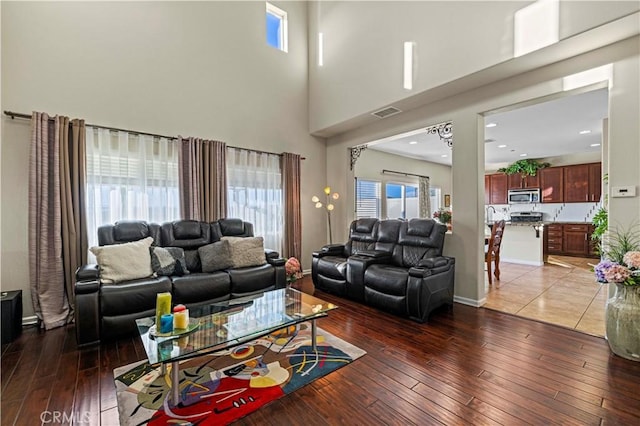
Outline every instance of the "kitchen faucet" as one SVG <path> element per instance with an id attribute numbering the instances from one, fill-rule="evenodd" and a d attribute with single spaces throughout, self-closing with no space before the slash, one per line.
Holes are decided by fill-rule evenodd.
<path id="1" fill-rule="evenodd" d="M 492 206 L 490 205 L 486 207 L 486 222 L 488 223 L 493 221 L 493 214 L 497 213 L 496 212 L 496 209 Z M 493 211 L 491 215 L 489 213 L 490 208 Z"/>

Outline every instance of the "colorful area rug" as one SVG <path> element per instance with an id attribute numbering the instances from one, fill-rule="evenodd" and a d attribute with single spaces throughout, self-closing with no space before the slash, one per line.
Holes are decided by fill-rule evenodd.
<path id="1" fill-rule="evenodd" d="M 366 352 L 318 328 L 316 353 L 310 346 L 311 324 L 303 323 L 229 350 L 184 361 L 180 365 L 180 390 L 182 402 L 178 407 L 170 405 L 170 364 L 166 376 L 160 376 L 160 367 L 153 368 L 145 360 L 115 369 L 114 373 L 120 422 L 121 426 L 130 425 L 217 425 L 228 424 L 289 393 L 361 357 Z"/>

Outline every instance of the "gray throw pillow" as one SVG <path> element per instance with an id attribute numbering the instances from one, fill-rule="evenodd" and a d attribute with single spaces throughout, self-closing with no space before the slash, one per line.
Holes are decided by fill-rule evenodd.
<path id="1" fill-rule="evenodd" d="M 203 272 L 212 272 L 227 269 L 233 266 L 230 245 L 229 241 L 222 240 L 217 242 L 203 246 L 198 249 Z"/>
<path id="2" fill-rule="evenodd" d="M 186 263 L 184 251 L 182 248 L 174 247 L 151 247 L 151 265 L 154 272 L 159 276 L 181 276 L 189 273 Z"/>
<path id="3" fill-rule="evenodd" d="M 201 264 L 197 248 L 192 250 L 184 250 L 186 262 L 187 267 L 190 272 L 201 272 Z"/>
<path id="4" fill-rule="evenodd" d="M 221 241 L 229 241 L 233 268 L 238 268 L 254 266 L 258 266 L 266 264 L 266 257 L 264 249 L 263 237 L 222 237 Z"/>

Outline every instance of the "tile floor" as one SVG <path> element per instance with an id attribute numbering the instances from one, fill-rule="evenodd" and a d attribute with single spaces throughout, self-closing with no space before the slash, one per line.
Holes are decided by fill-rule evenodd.
<path id="1" fill-rule="evenodd" d="M 549 263 L 539 267 L 500 262 L 501 279 L 489 286 L 486 271 L 485 273 L 486 303 L 484 307 L 570 328 L 597 336 L 605 336 L 605 306 L 608 295 L 608 285 L 596 282 L 588 264 L 595 264 L 599 260 L 561 256 L 549 256 Z"/>

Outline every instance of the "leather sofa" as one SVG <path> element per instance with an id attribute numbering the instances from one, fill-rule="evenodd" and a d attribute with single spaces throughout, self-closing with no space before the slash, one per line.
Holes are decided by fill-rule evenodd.
<path id="1" fill-rule="evenodd" d="M 80 267 L 76 273 L 75 294 L 76 299 L 75 316 L 77 341 L 79 345 L 87 345 L 133 332 L 137 329 L 134 320 L 155 315 L 156 295 L 161 292 L 172 292 L 172 304 L 184 304 L 190 308 L 286 287 L 285 260 L 276 252 L 265 249 L 266 265 L 224 270 L 210 273 L 202 272 L 197 248 L 220 240 L 222 236 L 253 237 L 253 224 L 237 219 L 221 219 L 212 223 L 182 220 L 159 225 L 142 221 L 124 221 L 98 228 L 98 241 L 100 246 L 136 241 L 151 236 L 156 247 L 179 247 L 184 249 L 189 274 L 181 276 L 158 276 L 111 284 L 100 284 L 98 264 L 90 264 Z"/>
<path id="2" fill-rule="evenodd" d="M 455 264 L 455 258 L 442 256 L 446 226 L 430 219 L 386 220 L 364 218 L 351 222 L 348 241 L 344 244 L 328 245 L 313 253 L 312 266 L 312 280 L 318 289 L 342 296 L 398 315 L 407 316 L 418 322 L 425 322 L 432 311 L 441 306 L 453 304 Z"/>

